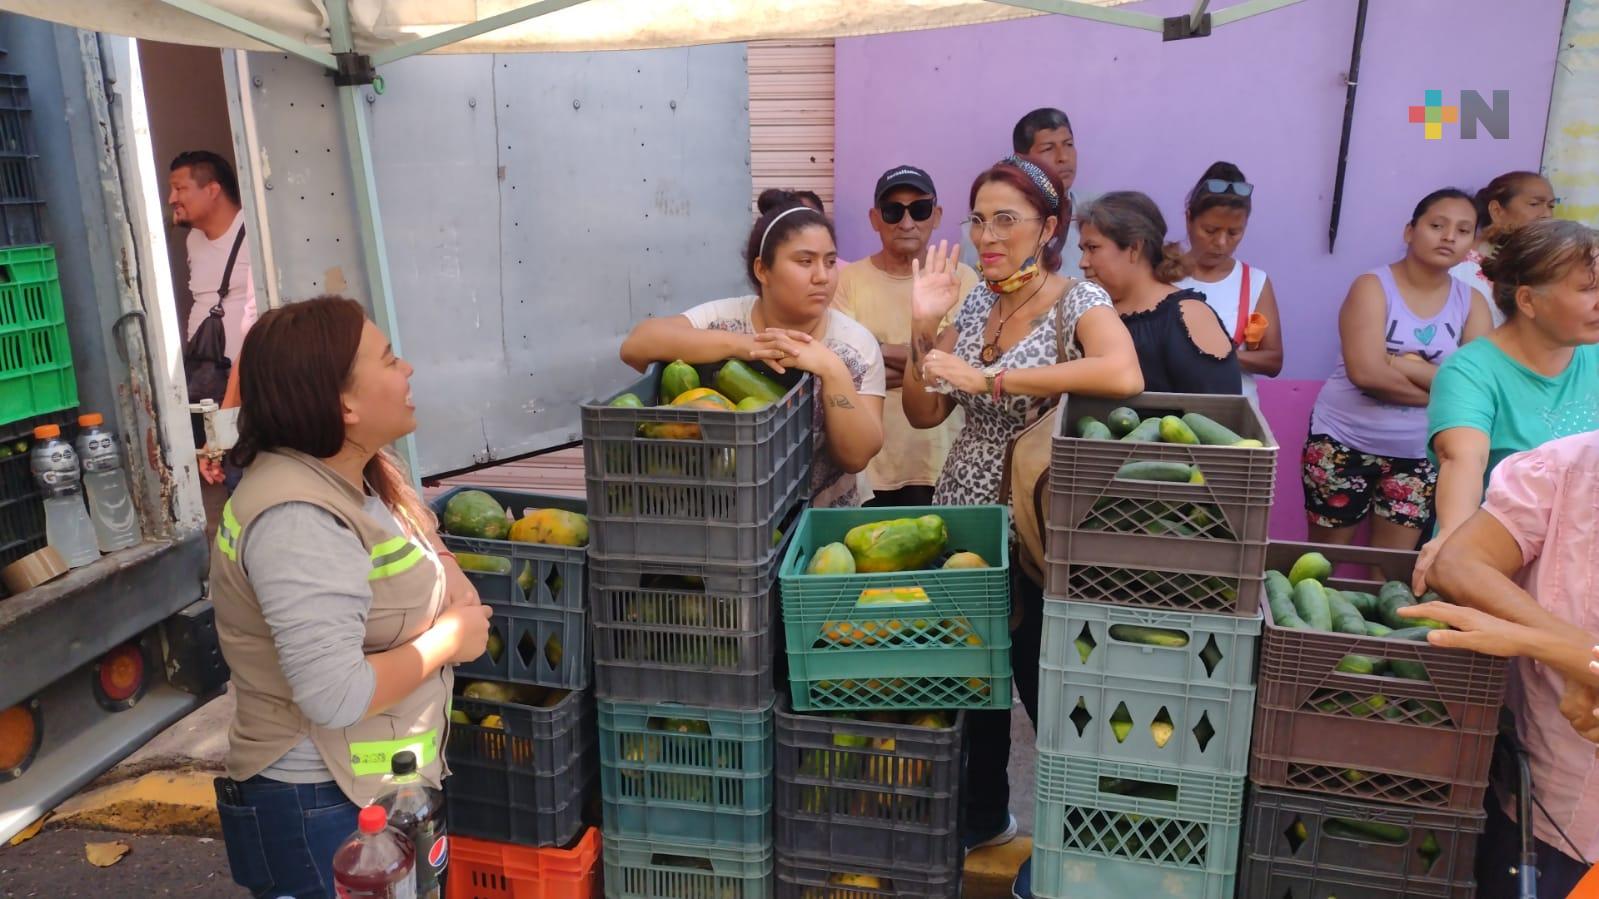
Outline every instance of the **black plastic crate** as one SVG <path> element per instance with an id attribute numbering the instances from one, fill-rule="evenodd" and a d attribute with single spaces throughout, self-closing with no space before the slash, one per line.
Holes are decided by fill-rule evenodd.
<path id="1" fill-rule="evenodd" d="M 775 556 L 763 565 L 705 565 L 637 559 L 590 557 L 591 613 L 594 619 L 595 692 L 602 698 L 652 703 L 675 702 L 724 708 L 755 709 L 770 706 L 774 692 L 773 674 L 778 652 L 778 567 L 793 530 L 793 519 L 783 524 L 784 540 Z"/>
<path id="2" fill-rule="evenodd" d="M 41 202 L 0 202 L 0 247 L 14 247 L 48 243 L 50 238 L 45 217 L 45 204 Z"/>
<path id="3" fill-rule="evenodd" d="M 474 554 L 501 569 L 492 571 L 462 568 L 484 603 L 548 607 L 577 610 L 583 609 L 586 595 L 587 548 L 468 537 L 441 533 L 445 546 L 453 552 Z M 429 505 L 435 514 L 441 517 L 451 497 L 467 491 L 486 492 L 516 520 L 528 510 L 551 508 L 585 515 L 587 506 L 584 500 L 510 489 L 470 486 L 456 487 L 436 497 Z"/>
<path id="4" fill-rule="evenodd" d="M 41 494 L 31 474 L 28 448 L 33 444 L 32 430 L 36 425 L 55 424 L 63 426 L 63 437 L 70 437 L 75 417 L 67 410 L 0 425 L 0 568 L 44 547 L 46 543 L 46 526 Z M 4 585 L 0 585 L 0 598 L 7 595 Z"/>
<path id="5" fill-rule="evenodd" d="M 592 551 L 599 555 L 708 563 L 761 564 L 773 556 L 776 544 L 771 535 L 797 502 L 808 499 L 814 450 L 812 432 L 816 408 L 814 378 L 795 369 L 775 379 L 789 389 L 783 398 L 758 411 L 737 412 L 675 407 L 626 408 L 609 406 L 616 397 L 630 392 L 647 404 L 657 399 L 663 366 L 655 365 L 634 384 L 581 408 Z M 642 427 L 659 422 L 697 429 L 697 439 L 654 439 L 641 436 Z M 711 383 L 718 365 L 698 365 L 702 383 Z"/>
<path id="6" fill-rule="evenodd" d="M 962 872 L 958 869 L 951 871 L 892 870 L 843 862 L 804 861 L 786 858 L 779 849 L 776 859 L 776 899 L 907 899 L 954 899 L 961 894 Z"/>
<path id="7" fill-rule="evenodd" d="M 514 604 L 487 603 L 493 612 L 490 621 L 490 645 L 480 657 L 457 667 L 458 677 L 501 681 L 557 689 L 578 690 L 589 687 L 592 667 L 587 613 L 582 611 L 534 607 Z"/>
<path id="8" fill-rule="evenodd" d="M 776 845 L 780 856 L 820 864 L 860 865 L 871 870 L 910 870 L 958 882 L 962 855 L 958 829 L 965 712 L 944 713 L 949 726 L 935 727 L 866 720 L 871 713 L 856 713 L 861 717 L 835 717 L 792 712 L 786 695 L 779 699 L 776 720 Z"/>
<path id="9" fill-rule="evenodd" d="M 451 711 L 464 714 L 477 724 L 450 723 L 445 758 L 452 773 L 445 783 L 449 825 L 454 832 L 473 837 L 534 846 L 565 845 L 581 830 L 584 805 L 597 786 L 596 727 L 595 706 L 590 692 L 572 692 L 550 707 L 454 697 Z M 500 722 L 486 726 L 481 723 L 490 715 L 499 715 Z"/>

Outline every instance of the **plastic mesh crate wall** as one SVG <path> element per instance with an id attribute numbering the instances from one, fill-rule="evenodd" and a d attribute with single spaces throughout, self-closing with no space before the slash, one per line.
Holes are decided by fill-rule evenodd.
<path id="1" fill-rule="evenodd" d="M 43 243 L 48 240 L 45 219 L 45 207 L 37 176 L 37 152 L 32 119 L 32 112 L 26 77 L 16 73 L 0 73 L 0 247 L 24 246 Z"/>
<path id="2" fill-rule="evenodd" d="M 451 834 L 449 845 L 449 871 L 445 896 L 449 899 L 597 899 L 602 893 L 597 875 L 600 867 L 601 839 L 599 828 L 588 827 L 573 848 L 533 848 L 477 839 Z"/>
<path id="3" fill-rule="evenodd" d="M 913 870 L 923 875 L 942 872 L 946 881 L 959 879 L 961 852 L 959 821 L 965 713 L 943 713 L 949 726 L 936 727 L 794 713 L 782 698 L 777 709 L 776 838 L 779 857 L 831 864 L 855 864 L 874 870 Z"/>
<path id="4" fill-rule="evenodd" d="M 1325 793 L 1420 808 L 1472 813 L 1482 807 L 1507 669 L 1503 659 L 1419 642 L 1277 627 L 1267 607 L 1265 620 L 1251 777 L 1264 786 Z M 1409 582 L 1416 553 L 1274 542 L 1267 557 L 1270 568 L 1286 570 L 1304 551 L 1320 551 L 1336 564 L 1377 565 L 1387 577 Z M 1339 661 L 1352 654 L 1424 665 L 1428 680 L 1338 672 Z M 1333 578 L 1328 586 L 1359 590 L 1376 589 L 1372 581 Z"/>
<path id="5" fill-rule="evenodd" d="M 1042 899 L 1120 899 L 1141 896 L 1183 897 L 1187 899 L 1230 899 L 1233 895 L 1242 816 L 1244 775 L 1225 775 L 1058 755 L 1041 751 L 1037 758 L 1037 797 L 1032 877 L 1034 894 Z"/>
<path id="6" fill-rule="evenodd" d="M 77 390 L 54 249 L 49 246 L 23 246 L 0 250 L 0 425 L 76 406 Z"/>
<path id="7" fill-rule="evenodd" d="M 512 604 L 486 603 L 491 607 L 490 645 L 480 657 L 457 667 L 457 676 L 572 690 L 586 689 L 590 684 L 592 666 L 587 612 Z"/>
<path id="8" fill-rule="evenodd" d="M 47 541 L 46 526 L 41 493 L 31 473 L 29 450 L 33 442 L 32 431 L 36 425 L 55 424 L 63 428 L 63 437 L 73 437 L 73 416 L 68 412 L 58 412 L 0 425 L 0 443 L 10 454 L 0 456 L 0 568 L 44 547 Z M 4 585 L 0 583 L 0 598 L 8 595 Z"/>
<path id="9" fill-rule="evenodd" d="M 776 858 L 776 896 L 780 899 L 955 899 L 961 895 L 962 871 L 925 871 L 885 869 L 842 862 L 823 863 L 812 860 L 789 859 L 780 850 Z"/>
<path id="10" fill-rule="evenodd" d="M 483 602 L 580 610 L 585 609 L 587 551 L 585 547 L 560 546 L 459 536 L 441 533 L 447 548 L 453 552 L 465 552 L 504 560 L 505 572 L 465 571 Z M 446 506 L 453 497 L 470 490 L 487 493 L 516 520 L 530 509 L 552 508 L 586 515 L 585 500 L 497 488 L 460 486 L 438 496 L 430 504 L 434 513 L 442 518 Z"/>
<path id="11" fill-rule="evenodd" d="M 772 895 L 773 851 L 770 844 L 747 848 L 713 847 L 616 836 L 607 831 L 604 835 L 604 882 L 608 899 L 769 899 Z"/>
<path id="12" fill-rule="evenodd" d="M 1331 894 L 1350 899 L 1383 899 L 1414 896 L 1468 899 L 1474 894 L 1473 870 L 1478 836 L 1485 823 L 1485 816 L 1421 812 L 1375 804 L 1255 788 L 1250 795 L 1245 834 L 1244 895 L 1288 899 L 1310 899 Z M 1360 828 L 1373 824 L 1395 831 L 1391 834 L 1362 833 Z"/>

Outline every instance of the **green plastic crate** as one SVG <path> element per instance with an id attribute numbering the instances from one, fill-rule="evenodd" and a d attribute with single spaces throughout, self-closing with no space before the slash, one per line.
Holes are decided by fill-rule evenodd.
<path id="1" fill-rule="evenodd" d="M 1037 756 L 1037 783 L 1032 892 L 1040 899 L 1122 899 L 1132 896 L 1157 896 L 1178 899 L 1233 899 L 1242 824 L 1245 775 L 1228 775 L 1069 756 L 1040 751 Z"/>
<path id="2" fill-rule="evenodd" d="M 714 709 L 670 703 L 645 704 L 602 699 L 599 703 L 601 782 L 606 834 L 717 847 L 747 847 L 771 844 L 774 752 L 773 703 L 754 711 Z"/>
<path id="3" fill-rule="evenodd" d="M 779 574 L 793 705 L 796 711 L 950 708 L 1010 708 L 1011 701 L 1008 509 L 998 505 L 807 510 L 800 520 Z M 805 572 L 816 549 L 841 540 L 850 529 L 862 524 L 929 514 L 943 516 L 949 532 L 947 552 L 973 551 L 992 565 L 986 569 L 941 569 L 845 575 L 810 575 Z M 926 601 L 860 606 L 863 590 L 921 587 Z"/>
<path id="4" fill-rule="evenodd" d="M 608 899 L 769 899 L 772 895 L 773 851 L 770 844 L 742 849 L 715 848 L 618 836 L 608 828 L 602 828 L 605 894 Z"/>
<path id="5" fill-rule="evenodd" d="M 77 389 L 54 250 L 50 245 L 0 248 L 0 425 L 77 405 Z"/>

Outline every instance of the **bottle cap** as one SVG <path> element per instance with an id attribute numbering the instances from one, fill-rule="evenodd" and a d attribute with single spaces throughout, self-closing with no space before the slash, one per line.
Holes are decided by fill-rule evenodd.
<path id="1" fill-rule="evenodd" d="M 371 805 L 360 810 L 358 817 L 358 825 L 360 833 L 369 834 L 375 834 L 381 832 L 387 824 L 387 811 L 380 805 Z"/>
<path id="2" fill-rule="evenodd" d="M 34 428 L 33 434 L 36 439 L 47 439 L 59 437 L 61 432 L 59 425 L 53 424 L 47 424 L 38 426 Z"/>
<path id="3" fill-rule="evenodd" d="M 97 413 L 87 413 L 79 416 L 78 423 L 80 427 L 96 427 L 102 425 L 104 421 L 103 415 Z"/>
<path id="4" fill-rule="evenodd" d="M 391 770 L 393 775 L 400 776 L 415 774 L 417 767 L 415 754 L 407 749 L 396 753 L 391 758 Z"/>

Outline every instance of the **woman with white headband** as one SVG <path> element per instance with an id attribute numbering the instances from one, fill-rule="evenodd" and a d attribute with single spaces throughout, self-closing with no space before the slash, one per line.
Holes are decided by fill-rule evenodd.
<path id="1" fill-rule="evenodd" d="M 820 507 L 857 507 L 873 496 L 865 479 L 859 476 L 883 445 L 882 408 L 886 392 L 884 363 L 879 344 L 870 331 L 831 306 L 837 283 L 837 257 L 833 227 L 825 216 L 808 206 L 795 204 L 772 209 L 754 223 L 745 252 L 746 270 L 756 294 L 707 302 L 680 315 L 641 321 L 621 345 L 621 360 L 642 372 L 651 362 L 678 360 L 705 365 L 733 358 L 763 362 L 780 372 L 792 367 L 812 374 L 819 383 L 813 434 L 817 449 L 812 474 L 812 505 Z"/>

